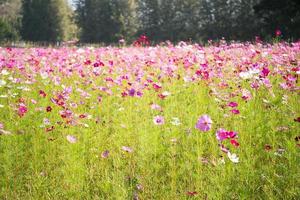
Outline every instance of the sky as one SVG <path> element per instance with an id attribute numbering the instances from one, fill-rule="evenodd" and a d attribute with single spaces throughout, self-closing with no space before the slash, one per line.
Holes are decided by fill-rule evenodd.
<path id="1" fill-rule="evenodd" d="M 69 4 L 71 4 L 76 0 L 68 0 Z"/>
<path id="2" fill-rule="evenodd" d="M 71 6 L 75 6 L 73 5 L 75 1 L 75 0 L 68 0 L 68 1 Z"/>

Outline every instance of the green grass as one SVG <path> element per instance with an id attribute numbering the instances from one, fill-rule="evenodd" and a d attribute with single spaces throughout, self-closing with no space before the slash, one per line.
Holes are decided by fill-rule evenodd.
<path id="1" fill-rule="evenodd" d="M 28 103 L 31 98 L 38 100 L 36 105 L 29 104 L 28 113 L 22 118 L 18 117 L 10 104 L 16 104 L 17 98 L 10 97 L 0 99 L 0 103 L 6 106 L 0 112 L 1 121 L 12 135 L 0 135 L 0 199 L 132 199 L 138 197 L 142 199 L 289 199 L 300 199 L 300 191 L 299 150 L 294 139 L 299 133 L 300 124 L 293 121 L 300 113 L 299 94 L 284 91 L 273 87 L 274 98 L 264 89 L 252 93 L 253 98 L 249 103 L 236 98 L 241 114 L 224 117 L 229 112 L 221 108 L 210 93 L 210 87 L 204 83 L 184 84 L 182 80 L 164 81 L 163 88 L 172 94 L 164 100 L 160 100 L 155 92 L 147 91 L 142 98 L 122 98 L 116 95 L 103 97 L 102 103 L 95 103 L 99 93 L 88 89 L 92 97 L 84 100 L 85 104 L 73 110 L 76 113 L 90 113 L 93 119 L 83 119 L 79 121 L 89 126 L 68 126 L 55 124 L 61 119 L 58 113 L 60 109 L 49 101 L 49 96 L 44 99 L 38 96 L 38 91 L 42 88 L 49 94 L 61 86 L 52 86 L 40 80 L 30 86 L 30 92 L 2 87 L 0 91 L 4 94 L 10 91 L 17 91 Z M 229 147 L 240 157 L 240 162 L 234 165 L 219 148 L 215 135 L 216 130 L 221 127 L 239 132 L 240 148 Z M 198 118 L 203 114 L 209 114 L 214 122 L 211 131 L 204 133 L 194 128 Z M 50 132 L 45 132 L 45 128 L 39 128 L 43 123 L 43 118 L 48 118 L 56 128 Z M 155 115 L 164 115 L 166 122 L 163 126 L 155 126 L 152 120 Z M 151 110 L 149 105 L 153 102 L 162 106 L 163 113 Z M 49 105 L 53 107 L 53 112 L 35 111 L 36 106 L 44 108 Z M 75 135 L 78 139 L 77 143 L 71 144 L 66 139 L 66 135 Z M 171 124 L 172 117 L 178 117 L 182 123 L 179 127 Z M 63 84 L 75 86 L 74 79 L 66 79 Z M 129 153 L 122 151 L 121 146 L 131 147 L 134 151 Z M 106 150 L 111 151 L 108 158 L 101 158 L 101 153 Z M 284 94 L 288 96 L 288 105 L 283 104 L 281 99 Z M 279 147 L 286 149 L 282 155 L 275 154 Z M 72 94 L 71 99 L 79 102 L 79 95 Z M 187 192 L 197 191 L 196 196 L 188 196 Z M 273 148 L 269 151 L 264 150 L 266 143 Z M 199 158 L 207 158 L 208 164 L 202 163 Z M 288 127 L 286 131 L 277 130 L 281 126 Z M 177 139 L 176 143 L 172 142 L 173 137 Z M 264 104 L 263 99 L 270 101 Z M 222 156 L 226 164 L 221 162 Z M 138 184 L 143 189 L 138 189 Z"/>

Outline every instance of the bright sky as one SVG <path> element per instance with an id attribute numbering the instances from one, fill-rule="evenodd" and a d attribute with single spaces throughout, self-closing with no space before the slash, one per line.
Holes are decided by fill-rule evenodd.
<path id="1" fill-rule="evenodd" d="M 69 4 L 73 6 L 75 6 L 73 4 L 75 0 L 68 0 Z"/>

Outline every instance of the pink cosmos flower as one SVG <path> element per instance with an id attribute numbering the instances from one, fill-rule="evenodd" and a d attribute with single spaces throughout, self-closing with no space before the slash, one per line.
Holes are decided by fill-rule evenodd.
<path id="1" fill-rule="evenodd" d="M 132 153 L 133 151 L 133 149 L 131 148 L 126 146 L 122 146 L 122 150 L 128 153 Z"/>
<path id="2" fill-rule="evenodd" d="M 154 124 L 157 125 L 162 125 L 166 122 L 165 121 L 163 116 L 155 116 L 153 120 Z"/>
<path id="3" fill-rule="evenodd" d="M 44 125 L 50 125 L 51 123 L 49 119 L 48 118 L 44 118 L 43 121 Z"/>
<path id="4" fill-rule="evenodd" d="M 153 87 L 155 91 L 157 91 L 162 88 L 161 84 L 159 83 L 153 83 Z"/>
<path id="5" fill-rule="evenodd" d="M 31 103 L 33 104 L 37 104 L 37 101 L 33 99 L 31 99 Z"/>
<path id="6" fill-rule="evenodd" d="M 77 142 L 77 138 L 76 137 L 71 135 L 67 135 L 66 137 L 68 141 L 68 142 L 73 144 Z"/>
<path id="7" fill-rule="evenodd" d="M 157 104 L 151 104 L 151 108 L 152 110 L 156 110 L 161 111 L 162 110 L 161 106 L 160 106 Z"/>
<path id="8" fill-rule="evenodd" d="M 164 99 L 170 95 L 171 95 L 171 93 L 167 91 L 162 92 L 164 93 L 158 94 L 158 96 L 159 98 Z"/>
<path id="9" fill-rule="evenodd" d="M 125 42 L 125 40 L 123 38 L 119 40 L 120 45 L 121 44 L 124 44 Z"/>
<path id="10" fill-rule="evenodd" d="M 217 130 L 216 134 L 217 140 L 222 141 L 226 139 L 227 139 L 227 131 L 221 128 L 222 129 Z"/>
<path id="11" fill-rule="evenodd" d="M 207 114 L 203 115 L 199 118 L 195 127 L 196 128 L 204 132 L 206 132 L 210 130 L 212 126 L 212 122 L 211 118 L 207 115 L 205 115 Z"/>
<path id="12" fill-rule="evenodd" d="M 242 92 L 242 98 L 247 101 L 251 99 L 252 97 L 251 92 L 249 90 L 245 89 L 243 89 Z"/>
<path id="13" fill-rule="evenodd" d="M 272 85 L 269 79 L 267 78 L 263 78 L 262 81 L 263 83 L 267 88 L 271 88 L 272 86 Z"/>
<path id="14" fill-rule="evenodd" d="M 108 158 L 110 152 L 108 150 L 104 150 L 106 151 L 102 152 L 101 157 L 104 158 Z"/>
<path id="15" fill-rule="evenodd" d="M 256 89 L 258 89 L 260 86 L 258 82 L 256 81 L 255 81 L 251 83 L 251 88 Z"/>
<path id="16" fill-rule="evenodd" d="M 72 114 L 73 114 L 72 111 L 68 110 L 63 110 L 59 111 L 59 112 L 62 118 L 71 118 Z"/>
<path id="17" fill-rule="evenodd" d="M 219 146 L 222 152 L 227 153 L 229 152 L 229 149 L 224 146 L 223 144 L 219 144 Z"/>

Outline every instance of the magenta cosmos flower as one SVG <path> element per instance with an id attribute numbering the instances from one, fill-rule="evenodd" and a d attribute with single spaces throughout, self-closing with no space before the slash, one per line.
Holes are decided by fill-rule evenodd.
<path id="1" fill-rule="evenodd" d="M 228 131 L 221 128 L 222 129 L 220 129 L 216 132 L 216 136 L 217 140 L 221 141 L 231 138 L 235 138 L 237 136 L 237 132 L 232 131 Z"/>
<path id="2" fill-rule="evenodd" d="M 165 121 L 164 122 L 164 117 L 162 116 L 155 116 L 153 120 L 154 124 L 159 125 L 163 125 Z"/>
<path id="3" fill-rule="evenodd" d="M 20 102 L 18 110 L 18 114 L 21 118 L 22 117 L 26 114 L 28 110 L 25 104 L 21 103 Z"/>
<path id="4" fill-rule="evenodd" d="M 229 101 L 228 106 L 233 108 L 238 106 L 238 103 L 234 102 L 230 102 Z"/>
<path id="5" fill-rule="evenodd" d="M 198 121 L 195 127 L 196 128 L 202 131 L 206 132 L 210 130 L 212 126 L 212 122 L 211 118 L 207 115 L 202 115 L 198 120 Z"/>
<path id="6" fill-rule="evenodd" d="M 233 109 L 229 111 L 233 114 L 237 114 L 235 115 L 240 114 L 240 111 L 238 109 Z"/>

